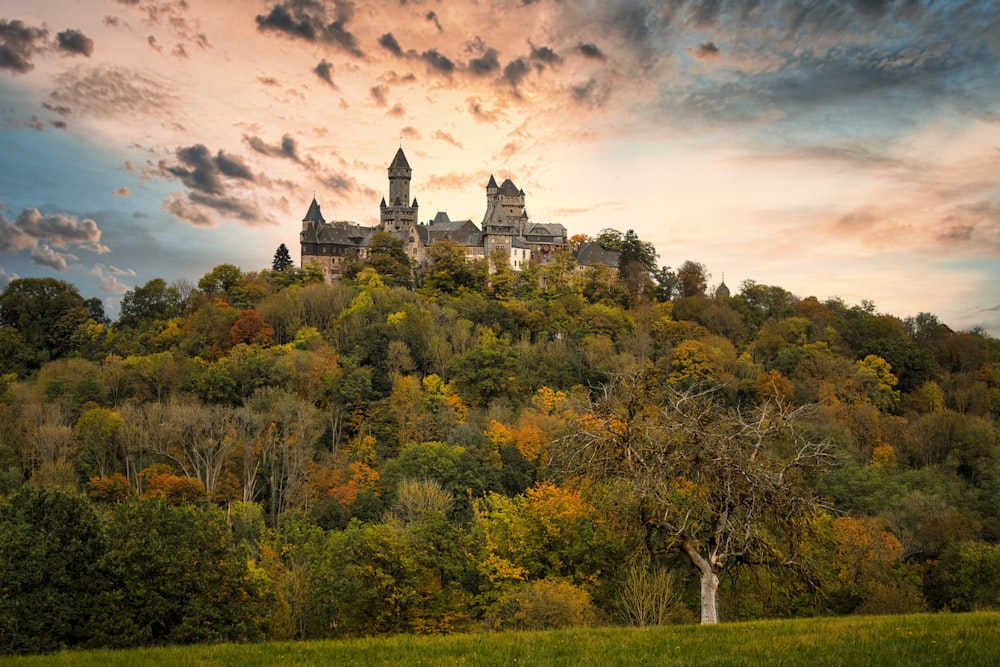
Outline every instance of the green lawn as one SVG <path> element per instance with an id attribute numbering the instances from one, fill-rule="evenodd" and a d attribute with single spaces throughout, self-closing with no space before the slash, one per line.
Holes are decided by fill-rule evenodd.
<path id="1" fill-rule="evenodd" d="M 167 665 L 388 665 L 564 665 L 574 667 L 589 665 L 762 665 L 766 667 L 834 665 L 885 667 L 935 665 L 959 666 L 1000 665 L 1000 613 L 922 615 L 809 619 L 726 624 L 714 627 L 678 626 L 645 629 L 625 628 L 602 628 L 530 633 L 510 633 L 440 636 L 401 636 L 377 639 L 172 647 L 123 651 L 68 651 L 51 655 L 0 659 L 2 663 L 21 667 L 49 665 L 80 667 Z"/>

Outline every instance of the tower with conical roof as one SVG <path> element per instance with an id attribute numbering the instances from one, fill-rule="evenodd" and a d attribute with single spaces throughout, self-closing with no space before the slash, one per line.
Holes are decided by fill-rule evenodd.
<path id="1" fill-rule="evenodd" d="M 407 231 L 418 222 L 418 204 L 415 197 L 410 204 L 410 183 L 412 172 L 401 146 L 388 168 L 389 188 L 389 201 L 383 198 L 380 205 L 380 219 L 379 230 L 391 233 L 401 233 Z"/>

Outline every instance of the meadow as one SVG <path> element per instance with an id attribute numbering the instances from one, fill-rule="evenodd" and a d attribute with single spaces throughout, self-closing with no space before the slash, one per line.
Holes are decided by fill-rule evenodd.
<path id="1" fill-rule="evenodd" d="M 587 665 L 716 665 L 785 667 L 837 665 L 863 666 L 1000 665 L 1000 613 L 981 612 L 964 614 L 925 614 L 898 616 L 820 618 L 732 623 L 715 626 L 667 626 L 652 628 L 600 628 L 537 632 L 514 632 L 436 636 L 403 635 L 368 639 L 177 646 L 126 650 L 65 651 L 48 655 L 4 658 L 2 663 L 16 667 L 193 665 L 201 667 L 275 665 L 569 665 L 580 667 Z"/>

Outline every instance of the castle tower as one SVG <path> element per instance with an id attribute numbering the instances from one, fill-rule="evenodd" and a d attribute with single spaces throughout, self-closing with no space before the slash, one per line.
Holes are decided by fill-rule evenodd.
<path id="1" fill-rule="evenodd" d="M 410 204 L 410 183 L 412 171 L 401 147 L 388 168 L 389 186 L 389 203 L 383 198 L 380 205 L 380 219 L 379 230 L 391 233 L 402 233 L 417 223 L 418 216 L 418 205 L 415 197 Z"/>
<path id="2" fill-rule="evenodd" d="M 412 172 L 402 148 L 399 148 L 392 162 L 388 168 L 389 186 L 389 200 L 390 206 L 397 204 L 397 201 L 405 206 L 409 201 L 410 183 Z"/>

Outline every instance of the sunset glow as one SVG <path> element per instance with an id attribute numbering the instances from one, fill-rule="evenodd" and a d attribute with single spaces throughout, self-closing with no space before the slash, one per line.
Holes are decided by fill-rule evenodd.
<path id="1" fill-rule="evenodd" d="M 10 0 L 0 11 L 0 288 L 14 277 L 56 276 L 103 300 L 112 314 L 122 293 L 153 278 L 196 280 L 218 263 L 234 263 L 246 271 L 267 268 L 280 242 L 297 258 L 300 222 L 315 194 L 327 219 L 374 225 L 388 186 L 386 167 L 401 144 L 413 169 L 412 191 L 424 222 L 443 210 L 453 219 L 482 220 L 488 177 L 510 178 L 525 191 L 532 220 L 563 223 L 571 234 L 633 229 L 657 248 L 662 266 L 698 260 L 736 293 L 742 280 L 781 286 L 799 296 L 874 302 L 878 311 L 904 317 L 930 311 L 955 330 L 980 327 L 1000 336 L 1000 7 L 993 1 L 856 0 L 852 2 L 606 1 L 513 0 L 494 2 L 287 0 L 280 2 L 169 0 Z"/>

